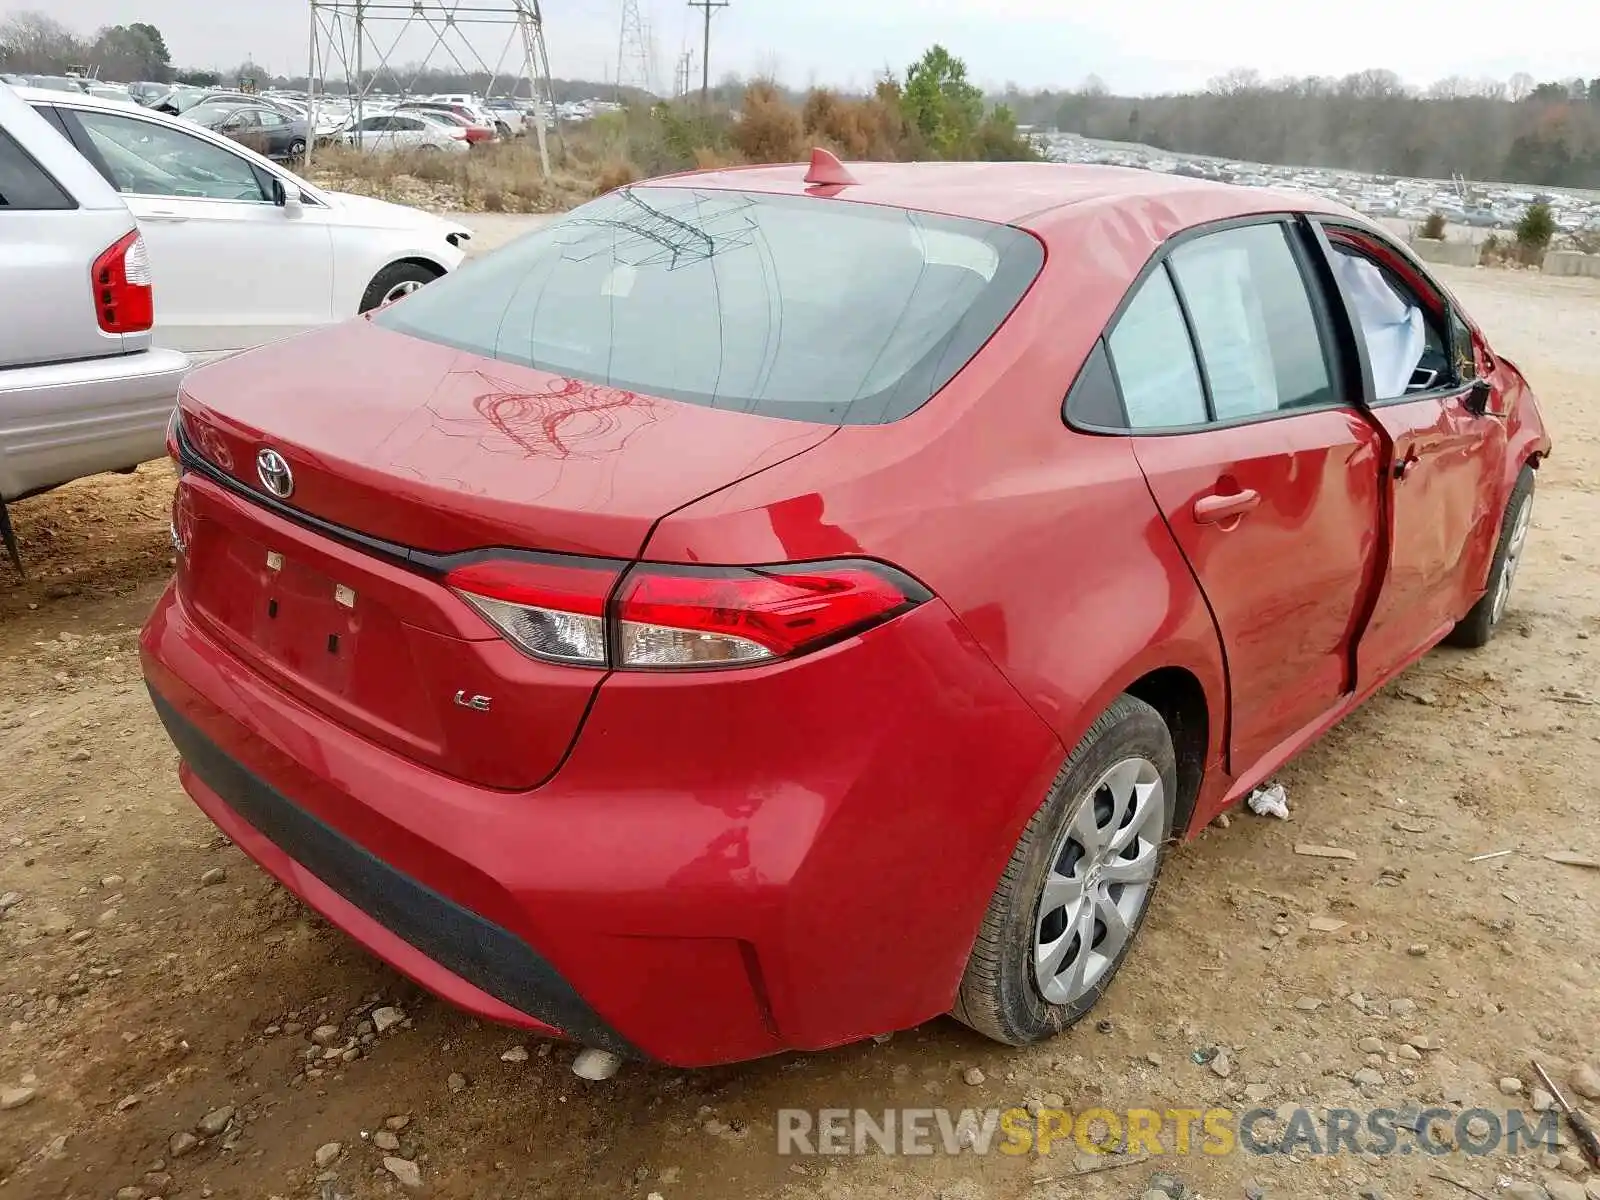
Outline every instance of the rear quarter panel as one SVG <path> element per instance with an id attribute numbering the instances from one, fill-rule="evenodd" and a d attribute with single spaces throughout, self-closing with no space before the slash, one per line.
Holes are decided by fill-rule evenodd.
<path id="1" fill-rule="evenodd" d="M 1117 228 L 1122 216 L 1109 214 L 1066 265 L 1046 270 L 990 344 L 931 402 L 903 420 L 885 426 L 848 426 L 804 455 L 674 512 L 657 524 L 644 555 L 656 560 L 756 563 L 856 554 L 886 559 L 918 576 L 950 605 L 987 655 L 1058 737 L 1063 755 L 1119 692 L 1151 669 L 1176 666 L 1190 670 L 1206 692 L 1210 714 L 1207 763 L 1218 761 L 1226 711 L 1226 681 L 1221 650 L 1208 608 L 1150 495 L 1127 438 L 1083 435 L 1064 426 L 1061 404 L 1082 362 L 1138 268 L 1158 243 L 1147 230 Z M 1015 797 L 1013 834 L 1044 797 Z"/>
<path id="2" fill-rule="evenodd" d="M 1487 373 L 1494 387 L 1494 409 L 1505 423 L 1505 450 L 1495 475 L 1482 481 L 1496 518 L 1487 523 L 1486 534 L 1472 549 L 1474 560 L 1465 577 L 1476 590 L 1466 598 L 1468 607 L 1487 586 L 1488 577 L 1510 493 L 1523 468 L 1531 463 L 1535 465 L 1552 451 L 1552 443 L 1534 393 L 1518 366 L 1510 359 L 1494 355 L 1491 349 L 1492 366 Z"/>

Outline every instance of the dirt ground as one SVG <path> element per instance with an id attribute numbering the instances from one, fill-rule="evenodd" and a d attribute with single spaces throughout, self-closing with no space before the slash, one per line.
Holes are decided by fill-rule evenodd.
<path id="1" fill-rule="evenodd" d="M 1600 1061 L 1600 871 L 1545 859 L 1550 850 L 1600 856 L 1600 659 L 1600 285 L 1521 273 L 1454 271 L 1448 279 L 1540 392 L 1558 451 L 1539 475 L 1533 534 L 1505 627 L 1486 651 L 1436 651 L 1281 774 L 1293 813 L 1288 823 L 1240 812 L 1176 852 L 1137 951 L 1096 1016 L 1051 1044 L 1023 1051 L 992 1046 L 948 1019 L 855 1047 L 697 1073 L 637 1067 L 598 1085 L 571 1076 L 572 1047 L 524 1043 L 421 994 L 302 907 L 218 835 L 176 785 L 176 760 L 138 680 L 134 633 L 169 572 L 166 464 L 83 482 L 14 507 L 30 578 L 0 567 L 0 890 L 0 1009 L 0 1107 L 0 1145 L 0 1197 L 377 1197 L 403 1194 L 384 1157 L 415 1163 L 424 1196 L 803 1200 L 1140 1198 L 1161 1169 L 1168 1195 L 1302 1197 L 1492 1197 L 1583 1196 L 1583 1175 L 1569 1155 L 1424 1155 L 1166 1156 L 1157 1161 L 1106 1160 L 1067 1146 L 1048 1156 L 779 1157 L 778 1108 L 1004 1107 L 1032 1102 L 1103 1107 L 1509 1107 L 1528 1103 L 1500 1091 L 1503 1076 L 1531 1087 L 1530 1055 L 1542 1059 L 1565 1087 L 1580 1063 Z M 1343 847 L 1349 860 L 1299 856 L 1296 842 Z M 405 1022 L 376 1033 L 372 1009 L 399 1007 Z"/>

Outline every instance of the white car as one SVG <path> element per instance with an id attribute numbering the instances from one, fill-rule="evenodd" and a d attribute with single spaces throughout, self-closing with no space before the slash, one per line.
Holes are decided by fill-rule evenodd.
<path id="1" fill-rule="evenodd" d="M 465 227 L 420 211 L 364 197 L 320 190 L 281 166 L 216 133 L 136 105 L 52 91 L 17 89 L 19 95 L 50 121 L 121 194 L 136 219 L 148 247 L 157 296 L 155 342 L 205 361 L 355 316 L 416 289 L 459 265 L 471 233 Z"/>
<path id="2" fill-rule="evenodd" d="M 429 150 L 463 153 L 470 148 L 465 126 L 450 122 L 436 114 L 418 110 L 366 116 L 345 135 L 346 140 L 362 149 L 380 151 Z"/>
<path id="3" fill-rule="evenodd" d="M 349 114 L 322 104 L 319 108 L 316 126 L 316 135 L 320 139 L 339 133 L 348 122 Z M 269 97 L 280 109 L 290 111 L 296 118 L 309 122 L 310 110 L 307 102 L 294 97 L 273 96 Z"/>
<path id="4" fill-rule="evenodd" d="M 511 99 L 495 99 L 486 102 L 484 106 L 487 114 L 500 125 L 505 125 L 507 136 L 520 136 L 528 130 L 528 120 L 526 114 Z"/>
<path id="5" fill-rule="evenodd" d="M 164 433 L 179 385 L 191 363 L 182 353 L 152 347 L 153 300 L 147 252 L 123 198 L 45 121 L 0 83 L 0 282 L 0 488 L 0 543 L 20 571 L 21 558 L 5 503 L 99 471 L 126 469 L 161 454 Z"/>

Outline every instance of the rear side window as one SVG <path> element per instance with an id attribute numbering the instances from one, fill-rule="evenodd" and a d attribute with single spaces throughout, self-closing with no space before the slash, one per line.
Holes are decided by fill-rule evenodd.
<path id="1" fill-rule="evenodd" d="M 22 148 L 8 133 L 0 129 L 0 210 L 57 210 L 75 208 L 75 202 Z"/>
<path id="2" fill-rule="evenodd" d="M 715 407 L 825 423 L 874 424 L 896 420 L 921 406 L 957 373 L 1004 321 L 1042 267 L 1043 249 L 1032 236 L 1013 227 L 831 199 L 644 186 L 614 193 L 375 314 L 375 324 L 470 352 L 612 387 Z"/>
<path id="3" fill-rule="evenodd" d="M 1192 321 L 1212 399 L 1215 420 L 1224 421 L 1332 401 L 1333 389 L 1315 314 L 1298 265 L 1281 223 L 1237 227 L 1198 238 L 1175 249 L 1170 260 Z"/>
<path id="4" fill-rule="evenodd" d="M 1197 425 L 1207 421 L 1206 401 L 1184 317 L 1166 268 L 1162 265 L 1149 276 L 1123 312 L 1109 338 L 1110 355 L 1130 428 L 1143 429 Z"/>

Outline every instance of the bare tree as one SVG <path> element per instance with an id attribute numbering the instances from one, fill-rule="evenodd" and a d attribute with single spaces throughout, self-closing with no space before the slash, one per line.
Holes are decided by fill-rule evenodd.
<path id="1" fill-rule="evenodd" d="M 1261 79 L 1258 71 L 1247 68 L 1237 68 L 1210 81 L 1207 86 L 1207 90 L 1216 94 L 1226 96 L 1233 96 L 1257 90 L 1261 85 Z"/>
<path id="2" fill-rule="evenodd" d="M 73 65 L 83 62 L 86 56 L 84 43 L 64 26 L 45 13 L 25 10 L 0 23 L 0 65 L 14 71 L 40 73 L 58 73 Z"/>

